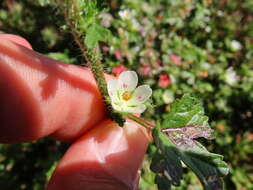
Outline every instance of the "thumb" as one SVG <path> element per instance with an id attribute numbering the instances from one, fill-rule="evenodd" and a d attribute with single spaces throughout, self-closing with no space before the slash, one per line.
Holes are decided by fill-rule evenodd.
<path id="1" fill-rule="evenodd" d="M 137 188 L 140 174 L 139 171 L 148 143 L 148 138 L 146 135 L 146 130 L 140 126 L 132 122 L 126 122 L 123 128 L 118 127 L 115 123 L 109 120 L 105 120 L 72 145 L 61 160 L 48 185 L 47 190 L 128 190 L 133 190 Z"/>
<path id="2" fill-rule="evenodd" d="M 31 50 L 10 41 L 0 36 L 0 114 L 0 143 L 15 143 L 35 140 L 53 133 L 55 138 L 61 140 L 71 141 L 77 138 L 94 125 L 105 117 L 104 105 L 91 72 L 87 69 L 72 65 L 64 64 L 46 57 Z"/>
<path id="3" fill-rule="evenodd" d="M 3 39 L 7 39 L 12 41 L 29 49 L 32 49 L 32 47 L 30 43 L 25 39 L 19 36 L 11 34 L 0 34 L 0 38 Z"/>

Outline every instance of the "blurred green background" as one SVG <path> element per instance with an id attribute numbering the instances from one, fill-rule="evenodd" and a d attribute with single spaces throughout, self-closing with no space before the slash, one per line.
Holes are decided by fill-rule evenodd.
<path id="1" fill-rule="evenodd" d="M 154 92 L 153 100 L 156 107 L 147 111 L 144 116 L 148 118 L 162 119 L 164 114 L 170 110 L 170 105 L 174 99 L 188 92 L 198 95 L 204 102 L 205 110 L 216 133 L 216 139 L 211 142 L 204 141 L 209 151 L 224 155 L 225 159 L 231 169 L 229 175 L 224 178 L 226 190 L 253 190 L 253 118 L 252 113 L 253 109 L 253 0 L 247 0 L 121 0 L 109 0 L 105 3 L 108 8 L 101 15 L 101 24 L 111 30 L 113 34 L 110 44 L 102 43 L 101 48 L 104 55 L 103 61 L 105 70 L 116 75 L 126 68 L 136 70 L 143 81 L 151 85 Z M 81 54 L 74 42 L 72 36 L 63 30 L 64 20 L 55 7 L 50 4 L 48 0 L 2 0 L 0 6 L 0 32 L 17 34 L 22 36 L 30 42 L 35 50 L 56 59 L 71 64 L 82 64 Z M 67 149 L 68 144 L 57 142 L 47 139 L 43 139 L 36 142 L 12 145 L 0 145 L 0 190 L 42 190 L 47 182 L 59 159 Z M 149 157 L 147 153 L 143 166 L 140 190 L 156 190 L 153 180 L 153 175 L 149 169 Z M 186 169 L 185 178 L 180 187 L 173 188 L 180 190 L 195 190 L 202 189 L 194 174 Z"/>

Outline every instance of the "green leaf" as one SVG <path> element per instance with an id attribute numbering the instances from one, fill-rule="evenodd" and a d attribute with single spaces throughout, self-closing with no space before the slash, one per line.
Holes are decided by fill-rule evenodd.
<path id="1" fill-rule="evenodd" d="M 76 61 L 75 59 L 70 57 L 69 55 L 69 51 L 65 50 L 63 51 L 65 52 L 51 52 L 47 54 L 46 55 L 50 57 L 59 61 L 66 62 L 64 63 L 72 64 Z"/>
<path id="2" fill-rule="evenodd" d="M 193 171 L 198 177 L 202 183 L 206 190 L 211 190 L 215 189 L 216 190 L 223 189 L 221 177 L 227 175 L 229 170 L 227 165 L 223 160 L 222 162 L 223 156 L 216 154 L 208 152 L 203 146 L 198 143 L 198 146 L 193 148 L 193 149 L 185 151 L 181 150 L 178 151 L 179 155 L 178 155 L 183 162 L 190 168 L 193 170 Z"/>
<path id="3" fill-rule="evenodd" d="M 51 0 L 38 0 L 38 2 L 41 6 L 45 6 L 50 4 L 51 2 Z"/>
<path id="4" fill-rule="evenodd" d="M 156 173 L 162 173 L 165 178 L 171 183 L 168 184 L 178 186 L 180 185 L 180 181 L 182 178 L 183 170 L 182 165 L 179 159 L 178 160 L 174 150 L 175 149 L 171 149 L 171 147 L 166 147 L 164 150 L 165 156 L 161 154 L 157 150 L 157 155 L 160 155 L 157 157 L 155 156 L 152 160 L 151 167 L 150 165 L 151 170 L 155 172 Z M 164 156 L 164 160 L 163 157 Z"/>
<path id="5" fill-rule="evenodd" d="M 153 159 L 151 167 L 152 171 L 159 173 L 160 176 L 166 177 L 170 184 L 177 186 L 179 185 L 182 178 L 182 166 L 180 162 L 183 161 L 198 177 L 202 183 L 206 190 L 213 190 L 213 189 L 217 190 L 222 189 L 222 177 L 228 174 L 229 169 L 226 163 L 222 160 L 223 156 L 209 152 L 199 143 L 193 148 L 189 150 L 185 150 L 177 148 L 174 144 L 170 142 L 167 136 L 157 129 L 154 136 L 155 140 L 158 150 L 161 154 L 160 159 Z M 154 170 L 154 166 L 158 168 L 162 166 L 164 168 L 159 170 Z"/>
<path id="6" fill-rule="evenodd" d="M 158 130 L 156 128 L 153 132 L 153 134 L 156 146 L 158 147 L 155 155 L 152 159 L 152 162 L 150 167 L 153 172 L 157 173 L 156 179 L 155 182 L 157 183 L 159 190 L 161 190 L 166 189 L 166 190 L 171 188 L 171 185 L 178 186 L 180 185 L 180 181 L 182 178 L 183 170 L 181 162 L 176 153 L 175 150 L 177 151 L 178 150 L 173 147 L 175 146 L 169 146 L 170 144 L 170 140 L 169 142 L 166 136 L 165 138 L 165 142 L 162 141 L 161 138 L 164 138 L 163 134 Z"/>
<path id="7" fill-rule="evenodd" d="M 194 141 L 193 147 L 185 149 L 180 148 L 171 142 L 168 136 L 162 132 L 159 126 L 153 131 L 153 135 L 157 149 L 157 155 L 153 157 L 152 161 L 151 168 L 153 172 L 157 173 L 156 181 L 164 185 L 162 185 L 161 189 L 164 189 L 165 184 L 167 184 L 167 189 L 172 185 L 176 186 L 180 185 L 180 180 L 182 179 L 183 171 L 181 161 L 193 171 L 198 177 L 206 190 L 217 190 L 222 189 L 222 177 L 228 174 L 229 170 L 227 164 L 223 160 L 223 156 L 216 154 L 208 152 L 205 147 L 193 139 Z M 173 127 L 173 128 L 191 125 L 191 126 L 200 125 L 205 126 L 209 128 L 208 117 L 204 115 L 204 110 L 199 100 L 191 95 L 187 94 L 172 104 L 171 111 L 170 113 L 166 115 L 165 121 L 163 123 L 163 128 L 168 127 Z M 167 177 L 167 183 L 163 181 Z"/>
<path id="8" fill-rule="evenodd" d="M 109 41 L 111 34 L 109 30 L 103 27 L 98 24 L 94 23 L 87 29 L 85 39 L 85 43 L 88 48 L 91 49 L 95 47 L 99 41 Z"/>
<path id="9" fill-rule="evenodd" d="M 50 168 L 46 173 L 47 180 L 48 182 L 51 177 L 57 166 L 57 162 L 54 162 Z"/>
<path id="10" fill-rule="evenodd" d="M 208 117 L 204 115 L 204 111 L 203 107 L 201 103 L 197 98 L 192 96 L 189 94 L 185 94 L 181 99 L 177 100 L 173 103 L 171 107 L 171 111 L 166 115 L 164 117 L 164 121 L 162 125 L 162 128 L 173 128 L 186 126 L 191 125 L 196 125 L 209 126 L 208 123 Z"/>
<path id="11" fill-rule="evenodd" d="M 170 181 L 167 180 L 166 177 L 158 175 L 155 177 L 155 183 L 156 183 L 159 190 L 169 190 L 171 189 L 171 185 Z"/>

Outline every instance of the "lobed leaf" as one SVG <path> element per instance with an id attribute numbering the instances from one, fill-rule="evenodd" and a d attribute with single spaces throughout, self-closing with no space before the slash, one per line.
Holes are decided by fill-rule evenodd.
<path id="1" fill-rule="evenodd" d="M 208 121 L 208 117 L 204 115 L 204 110 L 201 103 L 197 98 L 192 96 L 189 94 L 185 94 L 181 99 L 177 100 L 172 104 L 170 112 L 164 116 L 164 121 L 162 125 L 162 128 L 173 128 L 186 126 L 191 125 L 197 125 L 208 126 L 209 128 Z"/>
<path id="2" fill-rule="evenodd" d="M 111 34 L 109 30 L 103 27 L 98 24 L 94 23 L 87 29 L 85 38 L 85 42 L 86 46 L 90 49 L 92 49 L 96 46 L 99 41 L 109 41 L 110 37 Z"/>
<path id="3" fill-rule="evenodd" d="M 222 189 L 222 177 L 228 174 L 229 170 L 227 164 L 223 160 L 223 156 L 208 152 L 205 147 L 194 139 L 191 139 L 195 142 L 191 148 L 182 148 L 177 146 L 170 140 L 168 136 L 161 131 L 160 126 L 154 130 L 153 135 L 157 149 L 157 155 L 152 160 L 151 168 L 157 175 L 156 182 L 160 182 L 159 189 L 170 189 L 172 185 L 179 186 L 182 178 L 183 172 L 182 162 L 191 169 L 198 177 L 206 190 L 218 190 Z M 162 126 L 162 128 L 168 127 L 173 127 L 173 128 L 192 125 L 190 126 L 205 126 L 209 131 L 208 117 L 204 115 L 204 110 L 199 100 L 188 94 L 182 97 L 181 99 L 176 101 L 171 107 L 171 112 L 167 114 Z M 166 184 L 163 179 L 168 179 Z"/>

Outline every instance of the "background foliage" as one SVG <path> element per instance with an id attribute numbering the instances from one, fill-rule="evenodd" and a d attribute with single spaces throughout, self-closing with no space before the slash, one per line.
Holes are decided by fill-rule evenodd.
<path id="1" fill-rule="evenodd" d="M 216 131 L 216 139 L 210 142 L 204 141 L 209 151 L 224 155 L 226 161 L 231 168 L 230 173 L 225 179 L 225 189 L 253 190 L 253 132 L 252 128 L 253 120 L 252 112 L 253 98 L 253 4 L 252 0 L 152 0 L 110 0 L 100 6 L 110 8 L 101 14 L 101 24 L 112 31 L 112 35 L 108 43 L 100 43 L 104 56 L 104 69 L 115 74 L 126 68 L 137 70 L 143 81 L 150 84 L 154 92 L 153 100 L 156 107 L 145 112 L 145 117 L 160 121 L 165 118 L 170 109 L 170 105 L 176 97 L 180 97 L 185 93 L 193 93 L 202 98 L 206 112 L 210 119 L 212 128 Z M 81 54 L 70 34 L 65 32 L 62 15 L 46 0 L 2 0 L 0 7 L 0 32 L 19 34 L 30 41 L 35 50 L 54 58 L 72 64 L 82 64 Z M 27 143 L 16 145 L 0 145 L 0 187 L 5 190 L 28 189 L 38 190 L 43 189 L 59 158 L 65 151 L 68 145 L 45 139 L 34 143 Z M 158 189 L 154 183 L 154 175 L 149 168 L 150 162 L 149 155 L 154 154 L 153 146 L 151 146 L 145 160 L 140 186 L 140 190 L 154 190 Z M 202 189 L 200 183 L 192 172 L 187 172 L 184 176 L 185 181 L 176 189 L 195 190 Z"/>

